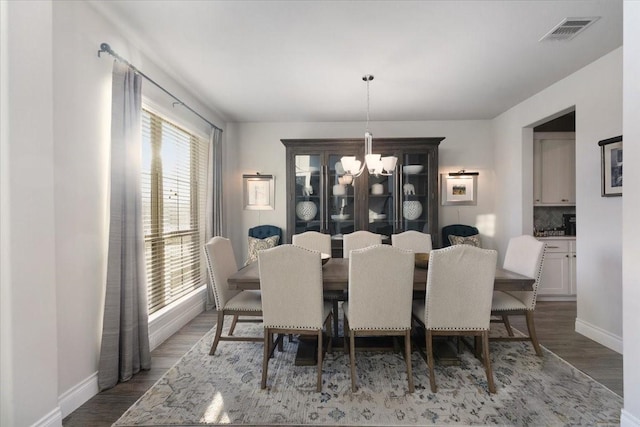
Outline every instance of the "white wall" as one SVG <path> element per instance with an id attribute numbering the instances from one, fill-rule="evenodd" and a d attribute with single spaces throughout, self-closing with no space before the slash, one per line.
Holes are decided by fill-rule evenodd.
<path id="1" fill-rule="evenodd" d="M 364 137 L 364 123 L 355 122 L 319 123 L 236 123 L 228 125 L 227 140 L 230 147 L 226 157 L 229 168 L 225 189 L 225 209 L 228 227 L 227 232 L 233 243 L 238 263 L 243 263 L 246 258 L 246 237 L 248 228 L 261 224 L 272 224 L 286 229 L 286 177 L 285 148 L 280 140 L 298 138 L 353 138 Z M 439 220 L 440 226 L 459 222 L 478 225 L 488 248 L 493 246 L 493 225 L 491 220 L 493 207 L 493 164 L 489 121 L 435 121 L 431 122 L 374 122 L 369 124 L 374 137 L 374 152 L 376 137 L 445 137 L 439 148 L 439 168 L 441 173 L 463 169 L 479 171 L 478 206 L 440 207 Z M 275 211 L 244 211 L 242 204 L 242 174 L 257 172 L 276 175 Z"/>
<path id="2" fill-rule="evenodd" d="M 97 58 L 100 43 L 109 42 L 113 49 L 212 121 L 224 128 L 224 122 L 213 112 L 203 107 L 188 91 L 142 54 L 121 31 L 85 2 L 73 1 L 10 2 L 2 2 L 2 273 L 2 425 L 59 425 L 62 418 L 97 392 L 96 375 L 100 344 L 107 251 L 108 215 L 108 180 L 112 57 Z M 180 122 L 207 135 L 209 126 L 190 113 L 171 108 L 171 99 L 144 81 L 142 95 L 179 117 Z"/>
<path id="3" fill-rule="evenodd" d="M 52 8 L 50 3 L 24 2 L 3 2 L 1 6 L 2 24 L 2 78 L 1 106 L 2 114 L 2 192 L 1 196 L 2 274 L 2 340 L 1 408 L 0 422 L 3 426 L 52 425 L 60 424 L 61 418 L 57 398 L 58 385 L 57 370 L 57 319 L 55 277 L 56 273 L 55 256 L 54 161 L 52 70 Z"/>
<path id="4" fill-rule="evenodd" d="M 214 120 L 221 122 L 214 114 L 200 105 L 176 82 L 166 76 L 162 69 L 143 56 L 116 27 L 85 2 L 53 2 L 53 40 L 56 47 L 54 59 L 55 175 L 56 237 L 56 277 L 58 302 L 59 370 L 59 391 L 63 396 L 96 372 L 100 345 L 106 269 L 108 229 L 108 197 L 112 58 L 107 53 L 97 58 L 97 52 L 101 43 L 106 41 L 119 54 L 179 97 L 193 108 Z M 172 100 L 143 79 L 143 95 L 207 136 L 209 126 L 181 107 L 171 108 Z M 85 386 L 92 387 L 92 381 Z"/>
<path id="5" fill-rule="evenodd" d="M 627 0 L 624 4 L 624 48 L 623 82 L 624 96 L 623 103 L 624 141 L 624 159 L 627 165 L 634 165 L 624 169 L 624 182 L 631 185 L 625 185 L 623 201 L 623 289 L 624 383 L 624 407 L 621 419 L 621 427 L 640 426 L 640 355 L 640 264 L 637 259 L 640 252 L 640 227 L 637 226 L 640 209 L 640 188 L 635 184 L 640 182 L 640 123 L 640 78 L 640 29 L 637 24 L 640 20 L 640 2 Z"/>
<path id="6" fill-rule="evenodd" d="M 531 232 L 532 202 L 530 191 L 532 187 L 530 130 L 525 128 L 574 105 L 576 113 L 576 208 L 578 229 L 577 248 L 578 317 L 576 323 L 577 331 L 617 351 L 622 352 L 622 198 L 601 198 L 600 191 L 600 151 L 597 141 L 622 134 L 622 48 L 619 48 L 495 118 L 496 211 L 498 228 L 498 246 L 503 252 L 510 236 Z M 519 173 L 519 167 L 526 173 Z"/>

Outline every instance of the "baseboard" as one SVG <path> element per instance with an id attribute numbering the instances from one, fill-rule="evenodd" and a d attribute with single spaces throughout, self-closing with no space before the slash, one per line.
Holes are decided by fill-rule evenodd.
<path id="1" fill-rule="evenodd" d="M 32 427 L 58 427 L 62 425 L 62 417 L 60 407 L 58 406 L 32 425 Z"/>
<path id="2" fill-rule="evenodd" d="M 537 297 L 537 301 L 571 301 L 575 302 L 577 299 L 575 295 L 568 296 L 554 295 L 549 295 L 545 296 L 539 295 Z"/>
<path id="3" fill-rule="evenodd" d="M 59 404 L 63 418 L 70 414 L 94 396 L 99 392 L 98 381 L 98 373 L 97 371 L 59 396 Z"/>
<path id="4" fill-rule="evenodd" d="M 206 299 L 206 287 L 203 286 L 165 309 L 163 309 L 151 316 L 149 322 L 149 337 L 150 349 L 153 350 L 199 314 L 204 311 Z"/>
<path id="5" fill-rule="evenodd" d="M 623 427 L 640 427 L 640 418 L 636 417 L 623 409 L 621 411 L 620 426 Z"/>
<path id="6" fill-rule="evenodd" d="M 622 338 L 611 333 L 603 329 L 577 318 L 575 324 L 575 331 L 621 354 L 623 353 L 623 342 Z"/>
<path id="7" fill-rule="evenodd" d="M 151 316 L 149 322 L 149 334 L 150 350 L 154 349 L 203 311 L 206 298 L 206 287 L 202 287 L 168 307 Z M 37 424 L 44 426 L 53 425 L 60 426 L 62 419 L 77 409 L 99 392 L 97 371 L 59 396 L 59 404 L 58 415 L 62 414 L 59 423 L 49 424 Z"/>

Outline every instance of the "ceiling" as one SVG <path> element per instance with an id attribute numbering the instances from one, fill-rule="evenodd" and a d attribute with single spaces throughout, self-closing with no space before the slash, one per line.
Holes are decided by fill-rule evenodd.
<path id="1" fill-rule="evenodd" d="M 436 1 L 173 1 L 128 0 L 93 2 L 97 9 L 111 19 L 116 19 L 124 35 L 139 49 L 229 122 L 364 121 L 366 114 L 366 84 L 361 80 L 364 74 L 375 75 L 370 87 L 371 121 L 397 121 L 490 119 L 622 45 L 622 0 Z M 571 41 L 538 41 L 565 17 L 595 17 L 601 18 Z"/>

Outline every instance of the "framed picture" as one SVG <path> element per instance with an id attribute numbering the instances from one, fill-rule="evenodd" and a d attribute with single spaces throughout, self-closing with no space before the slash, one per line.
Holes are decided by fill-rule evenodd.
<path id="1" fill-rule="evenodd" d="M 449 174 L 441 174 L 441 205 L 477 205 L 477 173 L 471 173 L 467 174 L 459 173 L 453 173 Z"/>
<path id="2" fill-rule="evenodd" d="M 274 177 L 271 175 L 266 175 L 257 174 L 253 175 L 243 175 L 244 201 L 244 210 L 273 210 L 275 206 L 274 201 L 275 190 Z"/>
<path id="3" fill-rule="evenodd" d="M 599 141 L 598 144 L 601 148 L 601 193 L 602 197 L 622 196 L 623 188 L 623 153 L 622 136 L 615 137 Z"/>

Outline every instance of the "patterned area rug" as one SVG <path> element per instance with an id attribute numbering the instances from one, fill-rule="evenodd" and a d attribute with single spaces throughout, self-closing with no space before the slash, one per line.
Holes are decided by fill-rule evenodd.
<path id="1" fill-rule="evenodd" d="M 351 393 L 348 356 L 339 349 L 326 356 L 323 367 L 323 389 L 321 393 L 315 392 L 316 366 L 293 366 L 297 343 L 285 341 L 284 352 L 275 354 L 269 365 L 268 390 L 260 390 L 260 384 L 263 348 L 261 343 L 221 342 L 214 357 L 207 354 L 214 335 L 215 327 L 200 341 L 117 421 L 114 426 L 263 425 L 447 425 L 534 425 L 538 426 L 619 424 L 622 398 L 546 349 L 542 358 L 536 356 L 528 342 L 491 342 L 490 348 L 497 393 L 488 395 L 485 372 L 481 363 L 466 349 L 460 356 L 461 366 L 436 366 L 437 393 L 431 393 L 426 364 L 417 351 L 413 353 L 415 393 L 407 394 L 406 366 L 401 353 L 383 352 L 357 352 L 356 360 L 358 391 Z M 236 335 L 260 335 L 260 324 L 238 324 Z"/>

